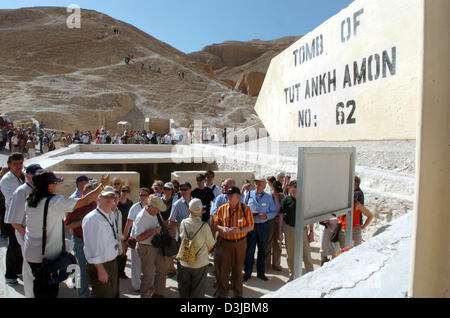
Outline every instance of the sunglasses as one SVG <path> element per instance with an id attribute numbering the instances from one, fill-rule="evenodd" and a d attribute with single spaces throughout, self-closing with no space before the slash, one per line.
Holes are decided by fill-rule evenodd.
<path id="1" fill-rule="evenodd" d="M 207 175 L 206 178 L 213 178 L 215 177 L 211 175 Z"/>
<path id="2" fill-rule="evenodd" d="M 184 189 L 181 189 L 179 190 L 184 192 L 190 190 L 189 188 L 182 188 Z"/>
<path id="3" fill-rule="evenodd" d="M 115 187 L 117 185 L 122 185 L 119 183 L 114 183 Z"/>

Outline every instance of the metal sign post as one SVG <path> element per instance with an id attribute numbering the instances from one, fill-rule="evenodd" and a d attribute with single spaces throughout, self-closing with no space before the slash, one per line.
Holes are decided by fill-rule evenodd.
<path id="1" fill-rule="evenodd" d="M 346 246 L 350 246 L 352 241 L 353 208 L 354 188 L 354 179 L 356 152 L 355 148 L 299 148 L 297 180 L 297 191 L 295 225 L 294 266 L 294 280 L 302 275 L 303 248 L 304 240 L 308 238 L 304 234 L 304 230 L 308 225 L 345 214 L 347 218 L 346 241 Z M 323 188 L 323 192 L 316 191 Z"/>

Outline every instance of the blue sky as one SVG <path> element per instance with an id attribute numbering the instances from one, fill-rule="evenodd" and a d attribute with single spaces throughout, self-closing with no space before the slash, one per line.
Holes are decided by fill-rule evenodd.
<path id="1" fill-rule="evenodd" d="M 253 39 L 270 40 L 285 36 L 296 36 L 308 33 L 332 16 L 350 4 L 354 0 L 229 0 L 225 1 L 213 0 L 76 0 L 68 1 L 26 0 L 1 0 L 0 9 L 9 9 L 38 6 L 61 6 L 66 7 L 71 4 L 76 4 L 85 9 L 92 9 L 106 14 L 114 18 L 131 24 L 158 39 L 186 53 L 201 50 L 204 46 L 229 40 L 248 41 Z"/>

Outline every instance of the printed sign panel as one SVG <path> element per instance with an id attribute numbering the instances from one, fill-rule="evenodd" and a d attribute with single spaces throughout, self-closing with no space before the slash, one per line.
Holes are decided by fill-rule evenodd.
<path id="1" fill-rule="evenodd" d="M 420 102 L 420 84 L 422 76 L 423 44 L 423 31 L 420 27 L 423 16 L 423 0 L 360 0 L 354 2 L 348 7 L 299 40 L 272 60 L 256 105 L 255 109 L 273 139 L 279 141 L 323 141 L 409 139 L 416 139 L 417 112 Z"/>

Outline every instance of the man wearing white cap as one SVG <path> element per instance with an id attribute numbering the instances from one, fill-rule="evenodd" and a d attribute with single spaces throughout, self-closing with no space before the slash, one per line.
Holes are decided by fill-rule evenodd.
<path id="1" fill-rule="evenodd" d="M 148 206 L 138 214 L 134 222 L 131 235 L 138 243 L 137 249 L 141 262 L 142 276 L 140 290 L 141 298 L 163 298 L 165 293 L 166 283 L 167 265 L 164 256 L 160 247 L 156 247 L 152 245 L 152 240 L 155 234 L 158 234 L 163 230 L 158 219 L 158 215 L 161 211 L 165 211 L 167 208 L 162 199 L 153 195 L 149 201 Z M 155 272 L 155 281 L 153 285 L 154 274 Z"/>
<path id="2" fill-rule="evenodd" d="M 112 210 L 115 204 L 115 193 L 114 188 L 110 186 L 106 186 L 100 194 L 98 207 L 85 216 L 82 225 L 85 257 L 88 262 L 86 272 L 89 282 L 92 287 L 92 298 L 113 298 L 117 297 L 119 289 L 117 276 L 118 274 L 118 265 L 116 259 L 119 254 L 120 237 L 118 231 L 118 226 Z"/>

